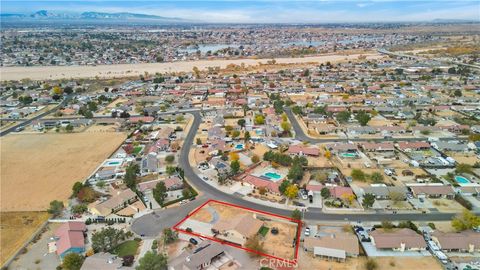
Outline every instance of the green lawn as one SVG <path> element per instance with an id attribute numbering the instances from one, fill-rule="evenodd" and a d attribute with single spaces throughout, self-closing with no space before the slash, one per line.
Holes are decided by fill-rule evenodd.
<path id="1" fill-rule="evenodd" d="M 129 255 L 135 255 L 139 246 L 139 242 L 134 240 L 130 240 L 125 242 L 124 242 L 116 247 L 113 252 L 115 254 L 121 257 Z"/>
<path id="2" fill-rule="evenodd" d="M 133 154 L 137 155 L 142 149 L 142 146 L 138 146 L 134 148 L 133 153 Z"/>
<path id="3" fill-rule="evenodd" d="M 269 230 L 269 228 L 264 226 L 262 226 L 259 230 L 259 231 L 258 233 L 262 235 L 264 237 L 265 237 Z"/>

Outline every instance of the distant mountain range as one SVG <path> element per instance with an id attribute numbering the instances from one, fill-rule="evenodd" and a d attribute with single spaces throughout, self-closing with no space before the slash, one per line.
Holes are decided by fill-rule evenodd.
<path id="1" fill-rule="evenodd" d="M 31 14 L 11 13 L 0 13 L 0 17 L 4 19 L 65 19 L 88 20 L 122 20 L 126 19 L 133 20 L 149 20 L 171 22 L 185 22 L 186 20 L 179 18 L 158 16 L 154 15 L 143 14 L 124 12 L 117 13 L 95 12 L 71 13 L 52 12 L 45 10 L 40 10 Z"/>

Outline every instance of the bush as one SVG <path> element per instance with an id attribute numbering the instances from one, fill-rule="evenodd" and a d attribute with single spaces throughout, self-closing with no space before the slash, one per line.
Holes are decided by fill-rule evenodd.
<path id="1" fill-rule="evenodd" d="M 428 222 L 428 226 L 432 229 L 435 230 L 436 228 L 435 224 L 430 222 L 429 224 Z"/>
<path id="2" fill-rule="evenodd" d="M 373 259 L 368 259 L 365 263 L 365 268 L 368 270 L 375 270 L 379 267 L 378 266 L 377 262 Z"/>

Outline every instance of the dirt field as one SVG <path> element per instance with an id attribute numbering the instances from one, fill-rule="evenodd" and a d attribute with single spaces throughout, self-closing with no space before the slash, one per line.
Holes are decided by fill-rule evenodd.
<path id="1" fill-rule="evenodd" d="M 162 63 L 125 64 L 111 65 L 87 66 L 53 66 L 43 67 L 39 66 L 33 67 L 1 67 L 2 76 L 1 81 L 14 80 L 20 80 L 25 78 L 29 78 L 33 80 L 51 80 L 67 78 L 83 78 L 88 77 L 92 78 L 96 76 L 100 78 L 115 78 L 131 76 L 137 76 L 146 72 L 153 74 L 157 72 L 163 73 L 166 72 L 190 72 L 194 66 L 198 67 L 201 71 L 210 67 L 217 67 L 224 68 L 231 64 L 235 64 L 239 65 L 243 63 L 247 66 L 252 65 L 257 65 L 262 62 L 265 63 L 272 59 L 242 59 L 222 60 L 209 60 L 185 61 Z M 345 62 L 351 60 L 357 60 L 360 55 L 366 56 L 366 60 L 382 58 L 378 53 L 365 53 L 363 54 L 354 54 L 346 55 L 334 54 L 297 58 L 275 58 L 277 64 L 313 63 L 340 62 Z"/>
<path id="2" fill-rule="evenodd" d="M 43 223 L 49 218 L 49 214 L 45 212 L 0 212 L 0 250 L 1 248 L 0 257 L 0 265 L 4 264 L 8 258 L 12 256 L 31 236 L 39 227 Z"/>
<path id="3" fill-rule="evenodd" d="M 55 199 L 60 200 L 65 200 L 69 197 L 73 183 L 89 176 L 101 162 L 111 154 L 127 136 L 122 133 L 116 133 L 108 132 L 105 133 L 44 134 L 40 135 L 9 135 L 0 139 L 1 154 L 2 158 L 0 175 L 1 181 L 1 211 L 42 211 L 48 208 L 49 202 Z"/>
<path id="4" fill-rule="evenodd" d="M 299 252 L 299 265 L 298 269 L 320 269 L 343 270 L 366 270 L 365 265 L 366 257 L 351 258 L 347 258 L 346 262 L 341 262 L 329 261 L 322 259 L 313 257 L 312 253 L 308 253 L 300 249 Z M 422 269 L 435 270 L 444 268 L 432 257 L 378 257 L 374 259 L 377 262 L 378 266 L 377 270 L 401 270 Z"/>

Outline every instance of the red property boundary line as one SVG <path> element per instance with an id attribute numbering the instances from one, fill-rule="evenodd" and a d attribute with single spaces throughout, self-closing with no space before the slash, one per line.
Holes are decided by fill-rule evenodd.
<path id="1" fill-rule="evenodd" d="M 271 258 L 293 264 L 297 263 L 298 254 L 300 239 L 300 235 L 302 226 L 302 222 L 299 220 L 275 214 L 246 207 L 216 200 L 210 199 L 204 203 L 196 209 L 190 213 L 184 218 L 179 222 L 173 226 L 173 229 L 179 232 L 186 234 L 203 238 L 211 240 L 219 243 L 237 248 L 250 252 L 266 257 Z M 185 230 L 179 228 L 179 226 L 196 213 L 206 205 L 211 202 L 221 204 L 242 209 L 252 212 L 254 212 L 272 216 L 290 221 L 298 225 L 297 230 L 296 241 L 295 246 L 294 259 L 290 260 L 261 252 L 251 249 L 247 248 L 219 239 L 213 237 L 207 236 L 194 232 L 189 232 Z"/>

